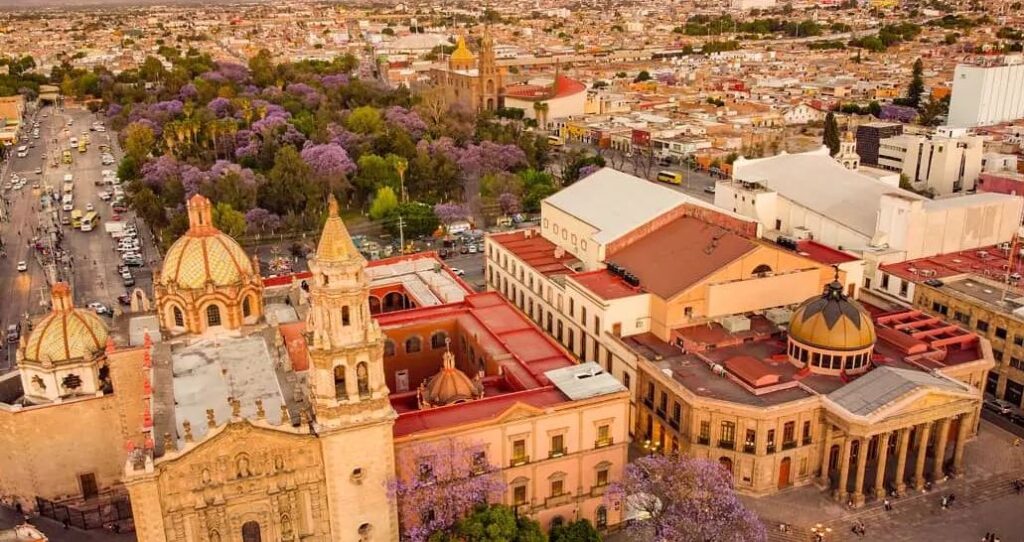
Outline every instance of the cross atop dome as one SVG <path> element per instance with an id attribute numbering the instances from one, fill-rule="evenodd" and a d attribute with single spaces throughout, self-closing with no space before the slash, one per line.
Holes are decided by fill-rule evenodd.
<path id="1" fill-rule="evenodd" d="M 69 311 L 74 308 L 73 301 L 70 288 L 68 284 L 63 282 L 56 282 L 51 289 L 51 293 L 52 311 L 56 313 Z"/>

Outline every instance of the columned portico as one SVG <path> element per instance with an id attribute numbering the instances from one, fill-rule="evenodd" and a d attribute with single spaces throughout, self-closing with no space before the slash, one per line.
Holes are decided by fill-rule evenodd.
<path id="1" fill-rule="evenodd" d="M 947 417 L 941 420 L 938 425 L 938 434 L 936 437 L 936 444 L 934 449 L 933 480 L 938 481 L 945 479 L 944 467 L 946 447 L 948 443 L 948 436 L 952 418 Z"/>
<path id="2" fill-rule="evenodd" d="M 910 428 L 904 427 L 899 430 L 897 438 L 899 439 L 898 445 L 897 462 L 895 477 L 895 489 L 898 494 L 902 494 L 906 490 L 905 477 L 905 470 L 908 452 L 910 436 Z"/>
<path id="3" fill-rule="evenodd" d="M 890 433 L 886 432 L 878 435 L 878 448 L 879 452 L 875 476 L 874 489 L 875 499 L 883 499 L 886 493 L 885 484 L 885 479 L 889 449 Z"/>
<path id="4" fill-rule="evenodd" d="M 822 441 L 823 442 L 821 460 L 821 472 L 819 481 L 821 488 L 829 488 L 831 483 L 830 476 L 830 458 L 832 446 L 832 424 L 826 420 L 825 424 L 824 435 Z"/>
<path id="5" fill-rule="evenodd" d="M 970 417 L 966 414 L 962 414 L 959 419 L 957 438 L 954 449 L 953 469 L 956 476 L 962 476 L 965 472 L 963 464 L 964 449 L 966 441 L 970 433 L 971 423 Z"/>
<path id="6" fill-rule="evenodd" d="M 864 491 L 864 480 L 866 473 L 867 457 L 870 438 L 862 437 L 858 439 L 857 454 L 857 466 L 854 490 L 851 499 L 856 506 L 863 505 L 865 500 Z"/>
<path id="7" fill-rule="evenodd" d="M 852 440 L 848 437 L 844 437 L 841 450 L 839 469 L 840 467 L 838 486 L 835 493 L 835 499 L 839 502 L 845 502 L 848 495 L 848 477 L 850 465 L 851 444 Z"/>
<path id="8" fill-rule="evenodd" d="M 926 481 L 924 476 L 925 464 L 932 423 L 927 422 L 917 427 L 917 453 L 915 462 L 914 481 L 914 488 L 919 491 L 924 488 Z"/>

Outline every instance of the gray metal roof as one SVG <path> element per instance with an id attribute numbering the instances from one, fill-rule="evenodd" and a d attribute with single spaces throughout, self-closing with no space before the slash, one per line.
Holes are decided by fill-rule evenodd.
<path id="1" fill-rule="evenodd" d="M 563 368 L 551 370 L 544 373 L 547 378 L 563 393 L 572 400 L 578 400 L 627 390 L 615 377 L 605 371 L 595 362 L 587 362 L 581 364 Z"/>
<path id="2" fill-rule="evenodd" d="M 827 395 L 828 399 L 854 415 L 867 416 L 922 388 L 928 388 L 950 392 L 963 393 L 969 390 L 958 382 L 920 371 L 887 367 L 879 367 L 862 376 L 856 380 Z"/>

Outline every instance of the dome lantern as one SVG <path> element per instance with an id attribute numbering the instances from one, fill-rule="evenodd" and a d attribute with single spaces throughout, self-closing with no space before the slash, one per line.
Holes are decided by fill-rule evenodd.
<path id="1" fill-rule="evenodd" d="M 466 402 L 483 397 L 484 393 L 482 383 L 469 377 L 455 366 L 455 358 L 450 349 L 450 340 L 446 340 L 446 350 L 443 355 L 441 370 L 436 374 L 421 384 L 418 391 L 419 408 L 431 408 Z"/>

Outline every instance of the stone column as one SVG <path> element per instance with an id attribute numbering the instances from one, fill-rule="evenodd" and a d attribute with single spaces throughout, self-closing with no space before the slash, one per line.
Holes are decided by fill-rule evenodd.
<path id="1" fill-rule="evenodd" d="M 877 500 L 883 499 L 886 495 L 885 484 L 884 484 L 888 455 L 888 450 L 891 433 L 887 432 L 878 436 L 878 442 L 879 450 L 875 476 L 874 493 Z"/>
<path id="2" fill-rule="evenodd" d="M 905 470 L 910 437 L 910 428 L 905 427 L 899 430 L 897 437 L 899 439 L 898 446 L 897 464 L 895 476 L 895 486 L 897 493 L 901 494 L 906 490 L 905 477 Z"/>
<path id="3" fill-rule="evenodd" d="M 939 432 L 937 439 L 934 456 L 935 461 L 933 467 L 933 480 L 938 481 L 942 480 L 945 476 L 944 470 L 945 450 L 948 443 L 948 438 L 951 421 L 952 419 L 948 417 L 941 420 L 939 424 Z"/>
<path id="4" fill-rule="evenodd" d="M 959 423 L 957 439 L 954 452 L 954 470 L 957 476 L 962 476 L 965 472 L 963 464 L 964 447 L 971 427 L 970 416 L 966 414 L 962 414 L 959 418 Z"/>
<path id="5" fill-rule="evenodd" d="M 843 438 L 840 460 L 840 469 L 838 485 L 835 491 L 835 500 L 841 503 L 845 502 L 848 495 L 847 488 L 850 460 L 851 441 L 849 436 Z"/>
<path id="6" fill-rule="evenodd" d="M 866 471 L 866 464 L 868 452 L 868 446 L 870 439 L 862 437 L 858 439 L 858 451 L 857 466 L 854 490 L 852 497 L 852 501 L 857 506 L 864 505 L 865 497 L 863 490 Z"/>
<path id="7" fill-rule="evenodd" d="M 830 488 L 829 471 L 829 466 L 830 452 L 832 445 L 832 424 L 826 421 L 825 426 L 823 440 L 823 450 L 821 456 L 821 472 L 819 480 L 820 484 L 825 488 Z"/>
<path id="8" fill-rule="evenodd" d="M 919 434 L 916 461 L 915 465 L 914 486 L 915 490 L 922 490 L 925 484 L 924 469 L 928 442 L 930 437 L 931 427 L 931 421 L 918 426 Z"/>

